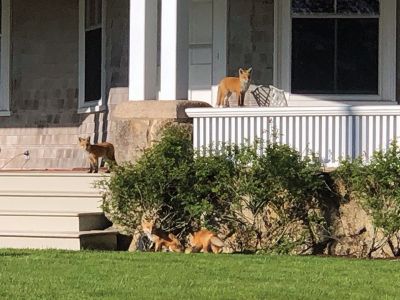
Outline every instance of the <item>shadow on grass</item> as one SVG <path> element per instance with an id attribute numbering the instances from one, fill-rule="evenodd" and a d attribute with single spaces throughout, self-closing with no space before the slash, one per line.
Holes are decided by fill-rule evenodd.
<path id="1" fill-rule="evenodd" d="M 33 253 L 23 252 L 0 252 L 0 257 L 20 257 L 31 256 L 32 254 Z"/>

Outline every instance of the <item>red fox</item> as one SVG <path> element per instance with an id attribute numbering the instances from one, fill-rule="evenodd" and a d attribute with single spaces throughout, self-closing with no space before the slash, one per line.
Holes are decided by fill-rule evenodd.
<path id="1" fill-rule="evenodd" d="M 116 164 L 114 153 L 114 147 L 111 143 L 105 142 L 97 144 L 90 144 L 90 137 L 84 138 L 79 137 L 79 144 L 81 148 L 86 150 L 89 154 L 90 169 L 88 173 L 98 173 L 98 160 L 101 156 L 106 160 L 108 160 L 110 166 Z M 108 170 L 107 172 L 109 172 L 109 168 Z"/>
<path id="2" fill-rule="evenodd" d="M 227 77 L 221 80 L 220 84 L 219 82 L 217 101 L 217 106 L 220 107 L 222 106 L 227 107 L 229 106 L 229 98 L 233 92 L 238 99 L 238 106 L 244 106 L 244 101 L 245 95 L 250 85 L 252 71 L 252 67 L 244 71 L 241 67 L 239 70 L 239 77 Z"/>
<path id="3" fill-rule="evenodd" d="M 219 239 L 215 233 L 206 229 L 203 229 L 193 234 L 189 234 L 189 242 L 191 247 L 190 252 L 198 252 L 202 250 L 204 253 L 208 253 L 210 250 L 214 253 L 219 253 L 221 252 L 223 247 L 224 247 L 224 243 L 220 238 Z"/>
<path id="4" fill-rule="evenodd" d="M 155 245 L 154 251 L 156 252 L 160 251 L 164 248 L 172 252 L 183 252 L 183 246 L 174 234 L 166 232 L 160 229 L 154 228 L 154 221 L 150 221 L 143 219 L 142 222 L 142 227 L 143 231 L 147 236 Z"/>

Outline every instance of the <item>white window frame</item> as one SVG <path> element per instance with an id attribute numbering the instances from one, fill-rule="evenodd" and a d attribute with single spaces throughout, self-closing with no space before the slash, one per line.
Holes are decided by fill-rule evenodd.
<path id="1" fill-rule="evenodd" d="M 11 8 L 11 0 L 1 0 L 2 9 L 2 13 L 1 36 L 1 54 L 0 61 L 1 59 L 0 82 L 0 116 L 11 116 L 10 107 L 10 48 Z"/>
<path id="2" fill-rule="evenodd" d="M 102 19 L 101 23 L 102 35 L 102 47 L 101 78 L 101 98 L 97 100 L 93 101 L 85 101 L 85 42 L 86 24 L 85 26 L 86 9 L 85 0 L 79 0 L 79 86 L 78 101 L 79 105 L 78 109 L 78 113 L 91 113 L 96 112 L 103 111 L 107 109 L 106 95 L 105 90 L 105 82 L 106 78 L 105 73 L 106 36 L 106 0 L 102 0 Z"/>
<path id="3" fill-rule="evenodd" d="M 355 95 L 335 94 L 331 95 L 319 94 L 291 94 L 291 74 L 292 44 L 292 27 L 291 0 L 274 1 L 275 8 L 274 9 L 275 16 L 274 25 L 275 44 L 274 42 L 274 85 L 284 90 L 289 100 L 344 100 L 382 101 L 396 101 L 396 0 L 380 0 L 380 6 L 379 31 L 379 40 L 378 95 Z"/>

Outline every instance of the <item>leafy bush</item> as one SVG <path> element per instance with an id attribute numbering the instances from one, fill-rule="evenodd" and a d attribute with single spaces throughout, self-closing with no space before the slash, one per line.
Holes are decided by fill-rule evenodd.
<path id="1" fill-rule="evenodd" d="M 375 236 L 369 251 L 369 255 L 383 246 L 388 242 L 392 250 L 394 255 L 399 257 L 400 253 L 399 245 L 400 236 L 400 149 L 396 141 L 393 141 L 387 150 L 375 152 L 369 164 L 364 164 L 361 158 L 355 160 L 351 162 L 347 161 L 343 162 L 336 172 L 336 178 L 340 180 L 344 183 L 348 197 L 360 202 L 364 208 L 372 217 L 374 226 Z M 378 238 L 378 234 L 379 230 L 383 230 L 384 235 Z M 397 247 L 391 242 L 394 237 L 397 241 Z"/>
<path id="2" fill-rule="evenodd" d="M 135 163 L 128 163 L 116 168 L 109 180 L 104 180 L 99 183 L 104 192 L 103 210 L 110 214 L 113 221 L 127 228 L 132 231 L 139 226 L 144 213 L 160 214 L 159 217 L 163 220 L 163 224 L 176 224 L 175 226 L 182 228 L 186 225 L 184 221 L 189 213 L 185 204 L 194 202 L 193 188 L 195 176 L 193 166 L 194 160 L 190 135 L 185 129 L 175 126 L 164 131 L 161 141 L 157 143 L 150 149 L 146 150 L 141 158 Z M 167 228 L 173 231 L 177 228 Z"/>
<path id="3" fill-rule="evenodd" d="M 172 126 L 165 129 L 159 142 L 144 152 L 143 156 L 134 164 L 130 163 L 117 167 L 108 179 L 102 180 L 99 184 L 103 191 L 103 208 L 114 222 L 125 227 L 132 232 L 139 226 L 143 215 L 151 214 L 157 218 L 159 226 L 182 237 L 191 231 L 206 227 L 222 233 L 233 250 L 262 250 L 288 253 L 303 247 L 302 252 L 312 247 L 319 242 L 319 230 L 325 225 L 320 213 L 321 205 L 315 198 L 323 186 L 323 180 L 319 177 L 320 165 L 314 158 L 302 158 L 298 152 L 285 145 L 271 143 L 246 146 L 224 145 L 224 151 L 209 151 L 209 155 L 201 156 L 193 151 L 190 132 L 178 126 Z"/>
<path id="4" fill-rule="evenodd" d="M 300 153 L 286 145 L 280 145 L 276 143 L 268 143 L 264 148 L 262 155 L 252 155 L 252 168 L 242 169 L 239 182 L 240 190 L 243 199 L 241 207 L 237 210 L 239 214 L 238 219 L 244 221 L 241 226 L 248 227 L 246 231 L 253 234 L 253 238 L 247 240 L 257 241 L 253 248 L 263 250 L 289 253 L 308 239 L 309 248 L 313 248 L 319 241 L 318 235 L 320 230 L 315 227 L 326 228 L 323 218 L 318 219 L 318 225 L 314 213 L 321 208 L 316 196 L 324 187 L 322 178 L 320 176 L 320 164 L 315 158 L 302 158 Z"/>

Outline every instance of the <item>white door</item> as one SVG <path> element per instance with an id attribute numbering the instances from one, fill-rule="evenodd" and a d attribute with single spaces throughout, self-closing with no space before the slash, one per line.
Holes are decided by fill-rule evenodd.
<path id="1" fill-rule="evenodd" d="M 212 105 L 216 96 L 216 86 L 226 73 L 226 0 L 191 0 L 190 4 L 189 19 L 189 99 L 205 101 Z"/>

